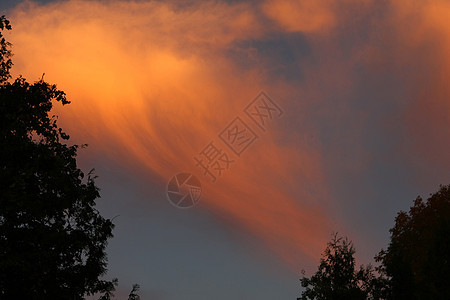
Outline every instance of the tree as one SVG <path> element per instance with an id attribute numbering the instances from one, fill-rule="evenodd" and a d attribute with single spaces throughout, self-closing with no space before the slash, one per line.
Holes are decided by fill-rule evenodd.
<path id="1" fill-rule="evenodd" d="M 130 292 L 129 297 L 128 295 L 128 300 L 140 300 L 140 296 L 136 293 L 139 291 L 140 287 L 138 284 L 133 284 L 132 289 Z"/>
<path id="2" fill-rule="evenodd" d="M 358 271 L 355 268 L 355 257 L 354 259 L 355 250 L 352 242 L 345 238 L 345 239 L 334 234 L 332 240 L 328 243 L 320 262 L 317 272 L 310 278 L 304 276 L 300 279 L 302 288 L 305 288 L 300 299 L 304 300 L 309 299 L 315 299 L 319 300 L 332 299 L 336 300 L 343 299 L 382 299 L 383 289 L 383 279 L 376 276 L 371 265 L 365 266 L 361 265 Z M 305 275 L 304 270 L 301 274 Z"/>
<path id="3" fill-rule="evenodd" d="M 64 93 L 42 79 L 32 84 L 20 77 L 10 83 L 11 54 L 9 47 L 1 32 L 12 29 L 8 21 L 3 15 L 0 19 L 0 202 L 0 299 L 82 299 L 86 295 L 98 293 L 110 293 L 114 289 L 115 281 L 106 281 L 99 279 L 106 271 L 106 260 L 105 248 L 108 240 L 112 235 L 113 224 L 111 220 L 103 218 L 95 207 L 95 201 L 99 196 L 99 191 L 90 172 L 86 178 L 83 173 L 77 166 L 76 157 L 79 146 L 66 144 L 70 137 L 57 126 L 57 116 L 49 116 L 54 103 L 69 104 Z"/>
<path id="4" fill-rule="evenodd" d="M 381 271 L 388 276 L 391 293 L 389 299 L 450 299 L 450 185 L 446 186 L 441 186 L 439 191 L 429 197 L 425 204 L 421 197 L 417 198 L 407 214 L 403 211 L 399 212 L 395 220 L 395 226 L 390 230 L 391 238 L 388 248 L 379 253 L 375 260 L 382 262 Z"/>
<path id="5" fill-rule="evenodd" d="M 0 83 L 2 83 L 9 79 L 11 77 L 9 73 L 9 71 L 12 65 L 11 56 L 12 56 L 11 52 L 8 48 L 12 45 L 8 42 L 7 43 L 5 39 L 3 36 L 2 31 L 6 29 L 7 30 L 12 30 L 9 20 L 6 19 L 4 15 L 0 17 Z"/>

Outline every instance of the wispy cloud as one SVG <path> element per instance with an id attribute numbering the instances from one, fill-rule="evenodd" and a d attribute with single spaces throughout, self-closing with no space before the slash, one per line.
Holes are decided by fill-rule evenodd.
<path id="1" fill-rule="evenodd" d="M 124 165 L 139 164 L 166 180 L 179 171 L 196 169 L 193 157 L 208 143 L 263 89 L 268 91 L 285 111 L 285 115 L 253 145 L 216 184 L 206 184 L 202 203 L 231 224 L 258 236 L 295 269 L 301 257 L 317 258 L 336 224 L 329 203 L 334 201 L 329 194 L 330 174 L 364 173 L 374 159 L 365 134 L 373 129 L 389 134 L 385 139 L 393 142 L 390 155 L 403 158 L 407 164 L 416 163 L 423 169 L 432 168 L 443 175 L 449 164 L 450 119 L 449 88 L 446 83 L 450 62 L 446 54 L 450 48 L 449 5 L 444 1 L 426 1 L 413 5 L 408 2 L 344 1 L 338 7 L 334 1 L 270 1 L 260 3 L 193 2 L 184 6 L 175 2 L 133 1 L 69 1 L 40 5 L 28 2 L 16 8 L 11 16 L 14 27 L 12 36 L 16 72 L 30 79 L 40 78 L 41 74 L 67 92 L 72 104 L 60 112 L 62 125 L 79 141 L 96 143 L 91 151 L 110 156 Z M 371 79 L 381 80 L 388 73 L 400 86 L 380 91 Z M 288 54 L 274 57 L 270 55 L 271 40 L 281 47 L 274 50 Z M 380 111 L 386 113 L 386 124 L 373 124 L 371 120 L 379 120 Z M 391 90 L 407 98 L 393 99 Z M 371 92 L 380 92 L 375 96 L 362 97 Z"/>

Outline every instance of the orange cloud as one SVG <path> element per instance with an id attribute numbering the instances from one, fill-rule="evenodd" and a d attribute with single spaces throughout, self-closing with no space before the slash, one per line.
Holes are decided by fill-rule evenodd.
<path id="1" fill-rule="evenodd" d="M 296 149 L 296 145 L 277 145 L 277 129 L 261 135 L 261 139 L 215 184 L 209 184 L 196 167 L 193 158 L 199 152 L 256 96 L 260 89 L 278 90 L 277 84 L 269 85 L 264 70 L 256 68 L 244 70 L 226 55 L 226 50 L 233 47 L 233 42 L 244 39 L 261 37 L 265 31 L 249 4 L 228 4 L 208 2 L 183 8 L 159 2 L 124 2 L 69 1 L 41 6 L 28 2 L 16 9 L 11 17 L 14 27 L 12 39 L 15 56 L 15 71 L 31 79 L 39 78 L 44 71 L 45 78 L 67 92 L 72 104 L 63 110 L 57 109 L 62 124 L 75 140 L 92 144 L 91 151 L 110 156 L 123 164 L 138 164 L 157 174 L 166 181 L 179 171 L 190 170 L 195 171 L 206 184 L 202 203 L 219 215 L 262 239 L 296 270 L 300 257 L 317 258 L 328 238 L 330 230 L 328 218 L 321 207 L 327 198 L 325 189 L 316 189 L 322 182 L 320 156 L 311 149 Z M 297 190 L 298 183 L 295 179 L 299 173 L 310 182 L 301 182 L 302 190 Z"/>
<path id="2" fill-rule="evenodd" d="M 370 111 L 351 107 L 350 99 L 358 88 L 360 76 L 357 69 L 366 68 L 376 75 L 385 72 L 402 80 L 408 99 L 395 99 L 401 109 L 394 126 L 404 129 L 405 141 L 399 141 L 398 155 L 413 163 L 444 173 L 450 164 L 449 150 L 450 133 L 448 80 L 450 61 L 447 55 L 450 49 L 449 4 L 445 1 L 394 1 L 380 4 L 376 1 L 345 1 L 338 6 L 331 1 L 306 1 L 268 0 L 255 9 L 250 3 L 225 3 L 211 1 L 183 6 L 162 2 L 94 1 L 68 1 L 41 6 L 28 2 L 16 8 L 11 16 L 15 72 L 33 80 L 46 73 L 45 78 L 67 92 L 72 104 L 63 109 L 57 108 L 61 123 L 78 143 L 91 143 L 90 150 L 113 158 L 125 166 L 138 165 L 166 181 L 179 171 L 195 171 L 205 185 L 202 205 L 230 223 L 259 237 L 295 270 L 301 259 L 317 259 L 337 224 L 333 224 L 328 191 L 330 168 L 339 168 L 343 175 L 364 172 L 371 162 L 371 155 L 362 144 Z M 213 140 L 223 147 L 216 135 L 262 90 L 268 91 L 287 112 L 265 133 L 259 132 L 260 137 L 215 184 L 210 184 L 195 165 L 194 156 Z M 312 54 L 309 60 L 302 60 L 298 67 L 306 76 L 299 85 L 271 75 L 261 66 L 243 67 L 227 55 L 239 41 L 264 39 L 274 33 L 295 32 L 306 36 Z M 315 117 L 321 117 L 329 128 L 339 128 L 345 123 L 347 132 L 329 138 L 332 145 L 344 144 L 346 149 L 326 149 L 321 144 L 298 139 L 297 131 L 302 130 L 316 136 L 321 129 Z M 281 128 L 289 128 L 288 119 L 302 120 L 302 128 L 286 132 Z M 259 8 L 279 26 L 264 23 L 264 17 L 257 14 Z M 324 164 L 324 155 L 334 154 L 333 166 Z M 257 49 L 247 49 L 252 59 L 259 54 Z M 379 101 L 391 101 L 392 97 L 381 95 Z M 356 26 L 367 23 L 367 29 Z"/>
<path id="3" fill-rule="evenodd" d="M 391 30 L 391 34 L 386 36 L 386 40 L 392 43 L 391 49 L 386 56 L 391 66 L 386 66 L 405 80 L 406 100 L 408 104 L 405 108 L 402 117 L 405 135 L 400 148 L 401 154 L 410 164 L 417 167 L 420 175 L 415 178 L 416 184 L 444 184 L 443 180 L 448 177 L 448 168 L 450 164 L 450 156 L 448 152 L 450 145 L 450 86 L 447 81 L 450 73 L 450 59 L 448 55 L 450 51 L 450 2 L 442 0 L 415 1 L 392 1 L 390 19 L 381 30 Z M 378 49 L 378 57 L 382 57 L 382 49 Z"/>
<path id="4" fill-rule="evenodd" d="M 435 180 L 447 174 L 450 163 L 450 156 L 448 150 L 450 146 L 450 87 L 448 83 L 450 72 L 450 23 L 450 2 L 439 1 L 424 1 L 423 6 L 419 11 L 418 17 L 420 21 L 412 25 L 405 20 L 416 15 L 413 7 L 409 7 L 404 11 L 398 8 L 404 17 L 404 21 L 400 29 L 406 41 L 410 42 L 405 44 L 413 49 L 424 49 L 421 57 L 412 57 L 412 59 L 420 59 L 426 67 L 414 74 L 414 80 L 416 84 L 412 89 L 414 101 L 405 116 L 410 130 L 410 134 L 418 137 L 404 146 L 417 148 L 424 164 L 422 168 L 428 169 L 431 165 L 437 178 L 432 178 Z M 417 159 L 418 155 L 412 158 Z"/>
<path id="5" fill-rule="evenodd" d="M 264 3 L 263 10 L 270 18 L 276 21 L 281 25 L 283 29 L 289 32 L 294 32 L 317 33 L 330 30 L 336 23 L 335 16 L 333 9 L 333 5 L 334 1 L 324 0 L 320 0 L 312 1 L 308 0 L 304 1 L 286 0 L 269 0 Z"/>

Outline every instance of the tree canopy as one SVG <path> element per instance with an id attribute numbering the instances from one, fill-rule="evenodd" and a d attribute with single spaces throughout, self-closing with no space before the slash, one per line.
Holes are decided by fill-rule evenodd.
<path id="1" fill-rule="evenodd" d="M 396 299 L 450 299 L 450 185 L 440 187 L 439 191 L 430 195 L 426 202 L 420 197 L 415 200 L 409 212 L 400 211 L 395 220 L 395 226 L 390 230 L 391 236 L 388 248 L 380 252 L 374 259 L 382 265 L 374 269 L 370 265 L 361 267 L 356 271 L 354 257 L 355 251 L 352 242 L 334 235 L 333 239 L 328 243 L 317 271 L 310 279 L 304 276 L 300 280 L 304 290 L 300 299 Z"/>
<path id="2" fill-rule="evenodd" d="M 108 219 L 103 218 L 95 207 L 95 200 L 99 198 L 99 191 L 90 172 L 87 176 L 77 167 L 76 160 L 78 145 L 68 145 L 69 136 L 57 125 L 57 117 L 50 114 L 54 103 L 69 104 L 64 92 L 57 89 L 56 85 L 47 83 L 42 79 L 32 84 L 20 77 L 11 82 L 10 68 L 12 67 L 10 45 L 1 33 L 12 28 L 8 21 L 3 15 L 0 19 L 0 201 L 0 299 L 83 299 L 85 295 L 100 293 L 109 293 L 114 287 L 115 281 L 106 281 L 99 279 L 106 271 L 107 260 L 105 250 L 108 240 L 112 235 L 113 223 Z"/>
<path id="3" fill-rule="evenodd" d="M 382 265 L 381 271 L 389 277 L 390 299 L 450 299 L 450 185 L 440 187 L 439 191 L 431 195 L 425 203 L 420 196 L 415 201 L 408 213 L 403 211 L 399 212 L 395 220 L 395 226 L 390 230 L 391 236 L 390 244 L 386 250 L 382 250 L 376 258 Z"/>
<path id="4" fill-rule="evenodd" d="M 300 279 L 301 285 L 305 289 L 302 293 L 301 300 L 314 299 L 318 300 L 333 299 L 337 300 L 352 299 L 381 299 L 382 289 L 381 279 L 374 275 L 374 271 L 371 265 L 365 266 L 361 265 L 357 270 L 354 257 L 355 249 L 352 242 L 347 239 L 334 234 L 333 238 L 328 244 L 322 256 L 317 272 L 310 278 L 304 276 Z"/>

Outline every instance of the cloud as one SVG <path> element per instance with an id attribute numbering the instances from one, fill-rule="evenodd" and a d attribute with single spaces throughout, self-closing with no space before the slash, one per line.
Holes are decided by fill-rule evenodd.
<path id="1" fill-rule="evenodd" d="M 276 137 L 280 135 L 275 123 L 272 131 L 257 133 L 262 136 L 241 158 L 235 157 L 236 162 L 229 171 L 214 184 L 210 184 L 195 165 L 194 157 L 212 140 L 221 143 L 217 135 L 254 98 L 261 89 L 276 89 L 277 83 L 271 84 L 266 72 L 260 68 L 243 68 L 228 55 L 236 41 L 262 38 L 266 30 L 250 4 L 227 4 L 219 2 L 207 2 L 185 6 L 159 2 L 124 2 L 68 1 L 49 4 L 43 6 L 28 2 L 18 7 L 11 16 L 14 27 L 12 39 L 15 56 L 15 71 L 31 79 L 39 78 L 44 71 L 46 80 L 58 83 L 58 87 L 66 91 L 72 104 L 65 109 L 56 108 L 63 126 L 77 141 L 89 143 L 98 156 L 107 155 L 124 165 L 139 165 L 166 180 L 178 172 L 186 170 L 197 172 L 205 185 L 202 203 L 232 225 L 258 236 L 293 267 L 297 268 L 299 258 L 317 258 L 329 234 L 328 220 L 319 200 L 315 205 L 313 199 L 326 200 L 325 192 L 313 194 L 314 189 L 295 191 L 297 173 L 309 181 L 300 185 L 318 187 L 321 181 L 320 157 L 310 149 L 296 149 L 296 145 L 279 145 Z M 285 105 L 283 98 L 276 98 L 280 106 Z"/>
<path id="2" fill-rule="evenodd" d="M 373 21 L 366 41 L 362 44 L 361 51 L 358 55 L 361 63 L 372 72 L 372 79 L 385 82 L 383 89 L 391 89 L 378 97 L 378 102 L 386 107 L 384 123 L 386 136 L 391 137 L 392 148 L 388 158 L 403 162 L 403 167 L 409 170 L 411 178 L 415 185 L 428 186 L 445 183 L 448 178 L 448 166 L 450 166 L 450 156 L 445 149 L 450 147 L 450 116 L 450 89 L 446 83 L 450 68 L 450 61 L 447 55 L 450 48 L 450 27 L 447 21 L 450 11 L 450 6 L 447 1 L 435 0 L 417 2 L 403 1 L 390 1 Z"/>
<path id="3" fill-rule="evenodd" d="M 446 21 L 450 16 L 450 4 L 446 1 L 424 1 L 420 9 L 406 1 L 401 5 L 395 5 L 399 15 L 397 31 L 402 43 L 395 54 L 395 58 L 403 69 L 408 69 L 407 75 L 410 79 L 409 88 L 410 104 L 404 115 L 407 133 L 410 139 L 404 141 L 403 145 L 405 152 L 410 152 L 409 159 L 417 162 L 421 172 L 426 173 L 430 172 L 434 173 L 430 179 L 436 181 L 447 176 L 450 163 L 450 156 L 447 151 L 450 147 L 450 87 L 447 83 L 450 72 L 450 60 L 448 56 L 450 49 L 450 24 Z M 425 179 L 423 175 L 415 180 L 420 181 Z M 413 67 L 408 67 L 413 62 Z"/>
<path id="4" fill-rule="evenodd" d="M 289 32 L 322 33 L 323 31 L 327 31 L 335 25 L 335 15 L 333 11 L 333 1 L 326 0 L 312 1 L 277 0 L 271 0 L 265 2 L 263 6 L 263 10 L 267 16 L 274 20 L 285 30 Z"/>
<path id="5" fill-rule="evenodd" d="M 413 4 L 407 1 L 344 1 L 338 6 L 332 1 L 305 1 L 269 0 L 260 4 L 210 1 L 181 5 L 177 2 L 135 1 L 69 1 L 40 5 L 28 2 L 17 7 L 12 13 L 15 72 L 31 79 L 44 78 L 67 92 L 72 104 L 64 109 L 56 107 L 61 123 L 78 143 L 89 143 L 98 156 L 110 156 L 125 167 L 138 166 L 166 181 L 178 172 L 188 170 L 196 173 L 205 184 L 202 204 L 228 223 L 259 237 L 295 270 L 300 261 L 317 259 L 330 236 L 331 230 L 339 230 L 348 220 L 336 220 L 336 209 L 353 211 L 361 198 L 371 194 L 350 180 L 364 178 L 381 161 L 405 172 L 419 182 L 444 179 L 449 165 L 449 89 L 446 83 L 450 68 L 450 61 L 446 55 L 450 47 L 449 6 L 445 1 L 425 1 Z M 216 183 L 210 184 L 193 159 L 211 140 L 227 151 L 217 134 L 236 116 L 245 117 L 243 109 L 261 90 L 266 90 L 286 112 L 265 132 L 258 131 L 259 138 L 231 167 Z M 348 193 L 330 195 L 337 186 Z M 342 196 L 350 194 L 355 198 L 341 204 Z M 355 232 L 360 228 L 346 228 L 347 232 Z"/>

